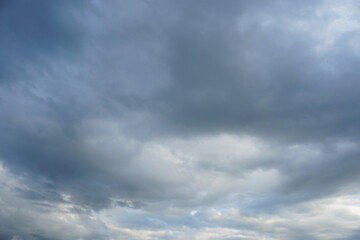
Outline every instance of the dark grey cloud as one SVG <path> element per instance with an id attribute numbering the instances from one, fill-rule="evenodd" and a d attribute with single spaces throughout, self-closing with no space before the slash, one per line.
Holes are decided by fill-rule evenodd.
<path id="1" fill-rule="evenodd" d="M 232 239 L 345 239 L 358 229 L 352 225 L 358 220 L 355 210 L 349 210 L 342 201 L 339 206 L 332 202 L 338 198 L 355 208 L 358 190 L 359 153 L 358 68 L 359 59 L 358 28 L 359 5 L 351 0 L 340 3 L 333 1 L 255 1 L 107 1 L 60 1 L 1 1 L 0 6 L 0 125 L 1 196 L 0 239 L 107 239 L 116 238 L 139 239 L 220 239 L 226 236 Z M 324 234 L 331 224 L 342 219 L 348 224 L 336 228 L 339 233 Z M 349 215 L 336 216 L 336 209 L 350 211 Z M 323 200 L 324 212 L 317 212 L 313 205 L 320 205 Z M 300 211 L 304 211 L 304 223 L 296 220 Z M 57 225 L 70 230 L 63 236 Z M 314 224 L 320 224 L 321 230 L 314 229 Z M 21 212 L 14 212 L 14 208 L 23 208 Z M 324 213 L 333 214 L 327 219 Z"/>
<path id="2" fill-rule="evenodd" d="M 254 10 L 253 15 L 243 19 L 231 19 L 223 26 L 221 21 L 214 20 L 216 23 L 208 23 L 209 13 L 196 13 L 193 20 L 190 16 L 176 28 L 175 40 L 170 40 L 174 47 L 170 51 L 169 63 L 171 74 L 174 80 L 172 88 L 165 90 L 165 95 L 161 100 L 164 104 L 165 116 L 183 131 L 234 131 L 247 132 L 284 139 L 316 139 L 343 137 L 355 137 L 359 134 L 356 122 L 358 113 L 350 110 L 357 101 L 357 93 L 351 89 L 357 89 L 356 73 L 356 68 L 341 67 L 351 58 L 351 62 L 358 58 L 356 53 L 351 53 L 349 47 L 343 39 L 339 39 L 325 55 L 315 53 L 314 39 L 306 35 L 301 35 L 296 31 L 292 32 L 289 22 L 305 18 L 315 21 L 325 21 L 315 16 L 315 9 L 311 12 L 305 6 L 299 6 L 298 11 L 287 13 L 281 12 L 281 17 L 273 16 L 262 8 Z M 330 65 L 327 69 L 321 66 L 327 61 Z M 279 5 L 270 10 L 282 10 Z M 331 71 L 336 68 L 336 75 Z M 270 21 L 266 26 L 264 21 Z M 315 27 L 312 31 L 318 31 Z M 244 28 L 241 32 L 240 27 Z"/>
<path id="3" fill-rule="evenodd" d="M 81 33 L 74 22 L 74 18 L 71 13 L 74 10 L 79 8 L 80 2 L 70 5 L 68 1 L 64 1 L 61 3 L 50 3 L 47 1 L 40 1 L 36 2 L 20 1 L 15 2 L 6 0 L 1 2 L 0 9 L 0 17 L 1 21 L 0 28 L 0 32 L 1 36 L 0 45 L 3 50 L 1 58 L 1 69 L 0 73 L 2 85 L 9 84 L 14 81 L 19 80 L 25 81 L 28 76 L 29 67 L 34 66 L 39 67 L 45 63 L 44 58 L 61 55 L 71 57 L 74 51 L 76 52 L 81 49 L 80 43 Z"/>

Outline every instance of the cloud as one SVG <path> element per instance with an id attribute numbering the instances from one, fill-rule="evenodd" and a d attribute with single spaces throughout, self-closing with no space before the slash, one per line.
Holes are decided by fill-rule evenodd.
<path id="1" fill-rule="evenodd" d="M 140 1 L 101 1 L 57 2 L 39 1 L 35 3 L 2 1 L 0 5 L 0 46 L 3 50 L 0 60 L 0 122 L 1 196 L 0 239 L 220 239 L 350 239 L 358 233 L 357 222 L 359 135 L 357 104 L 359 100 L 358 87 L 358 5 L 353 1 L 306 1 L 298 2 L 274 1 Z"/>

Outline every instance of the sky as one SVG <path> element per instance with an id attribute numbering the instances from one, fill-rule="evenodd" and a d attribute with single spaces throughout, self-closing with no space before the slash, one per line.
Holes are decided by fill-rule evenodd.
<path id="1" fill-rule="evenodd" d="M 360 80 L 360 2 L 353 0 L 306 0 L 302 1 L 268 0 L 106 0 L 52 1 L 2 0 L 0 7 L 0 240 L 147 240 L 218 240 L 356 240 L 360 238 Z"/>

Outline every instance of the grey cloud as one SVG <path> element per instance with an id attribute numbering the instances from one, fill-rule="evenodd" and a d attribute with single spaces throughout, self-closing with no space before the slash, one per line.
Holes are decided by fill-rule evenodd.
<path id="1" fill-rule="evenodd" d="M 61 3 L 50 3 L 46 1 L 39 1 L 35 2 L 21 1 L 14 2 L 5 0 L 1 2 L 0 10 L 1 28 L 0 33 L 2 37 L 0 41 L 0 45 L 3 50 L 0 60 L 1 65 L 0 70 L 1 83 L 5 83 L 10 84 L 20 78 L 23 82 L 28 77 L 27 72 L 30 66 L 40 67 L 42 65 L 46 64 L 45 58 L 62 54 L 65 56 L 73 56 L 72 52 L 80 50 L 79 41 L 81 37 L 79 30 L 73 23 L 72 17 L 69 10 L 79 8 L 80 2 L 69 7 L 69 2 L 65 1 Z"/>
<path id="2" fill-rule="evenodd" d="M 9 215 L 16 204 L 30 210 L 32 217 L 23 212 L 17 216 L 0 218 L 7 225 L 0 228 L 0 238 L 69 239 L 80 238 L 107 239 L 118 234 L 133 239 L 141 239 L 133 229 L 158 230 L 148 236 L 167 239 L 172 234 L 160 232 L 165 228 L 176 229 L 186 226 L 194 237 L 198 228 L 239 226 L 250 231 L 262 232 L 245 221 L 238 226 L 231 221 L 220 222 L 205 220 L 208 215 L 189 216 L 188 212 L 198 209 L 237 207 L 251 217 L 291 209 L 300 204 L 334 196 L 342 196 L 357 188 L 359 127 L 358 96 L 358 6 L 352 1 L 337 3 L 333 1 L 272 2 L 264 1 L 108 1 L 50 2 L 2 1 L 0 7 L 0 46 L 3 50 L 0 59 L 0 157 L 5 169 L 12 172 L 21 183 L 10 192 L 16 201 L 7 200 L 1 204 Z M 44 230 L 36 232 L 30 230 L 37 227 L 24 223 L 47 211 L 51 213 L 60 211 L 62 204 L 70 204 L 74 215 L 86 227 L 93 226 L 92 214 L 101 214 L 108 209 L 123 209 L 118 219 L 125 226 L 99 229 L 87 233 L 73 232 L 63 238 Z M 216 140 L 211 145 L 207 141 L 227 134 L 233 136 L 250 136 L 266 144 L 254 155 L 245 156 L 244 142 L 233 143 Z M 288 230 L 283 239 L 327 239 L 303 233 L 306 226 L 294 227 L 286 226 Z M 352 143 L 349 149 L 336 149 L 336 143 Z M 217 238 L 216 233 L 203 231 L 204 239 Z M 240 198 L 249 195 L 250 204 Z M 269 191 L 260 185 L 269 183 Z M 268 236 L 280 236 L 269 230 Z M 290 150 L 295 146 L 301 146 L 299 151 Z M 131 220 L 128 225 L 124 224 L 126 216 Z M 236 239 L 238 232 L 228 236 Z M 311 154 L 302 153 L 310 148 Z"/>
<path id="3" fill-rule="evenodd" d="M 349 56 L 356 59 L 356 54 L 351 54 L 341 38 L 326 56 L 320 56 L 314 52 L 316 41 L 309 36 L 301 36 L 287 24 L 297 20 L 297 16 L 290 15 L 281 12 L 279 16 L 266 16 L 266 11 L 258 13 L 255 9 L 254 16 L 244 20 L 245 29 L 241 32 L 237 28 L 242 24 L 240 19 L 231 19 L 224 28 L 218 22 L 207 25 L 207 14 L 201 15 L 201 13 L 195 15 L 197 30 L 192 24 L 192 19 L 181 23 L 178 32 L 173 37 L 177 40 L 170 41 L 175 47 L 171 48 L 169 64 L 174 81 L 173 88 L 167 89 L 161 101 L 165 103 L 163 114 L 183 131 L 233 131 L 248 132 L 283 139 L 321 139 L 335 137 L 356 137 L 358 130 L 356 125 L 357 113 L 347 110 L 357 103 L 357 94 L 350 90 L 357 86 L 356 80 L 348 75 L 345 65 Z M 320 66 L 325 62 L 332 62 L 330 68 L 335 67 L 339 70 L 335 76 Z M 306 11 L 305 17 L 314 21 L 318 20 L 314 11 Z M 298 8 L 299 13 L 306 8 L 306 4 Z M 262 26 L 267 17 L 270 18 L 268 25 Z M 352 74 L 356 75 L 356 69 L 351 67 Z M 338 44 L 343 47 L 339 51 L 336 47 Z M 191 28 L 195 28 L 191 33 L 187 33 Z M 204 30 L 208 25 L 210 30 Z M 331 54 L 336 51 L 336 57 Z M 346 99 L 342 98 L 346 94 Z"/>
<path id="4" fill-rule="evenodd" d="M 37 240 L 44 239 L 65 239 L 85 237 L 89 239 L 107 239 L 105 230 L 106 228 L 102 222 L 98 220 L 91 219 L 89 212 L 82 211 L 81 214 L 74 214 L 71 210 L 73 203 L 64 198 L 58 193 L 48 191 L 36 188 L 34 186 L 23 189 L 26 184 L 15 175 L 0 167 L 1 174 L 0 177 L 1 182 L 0 187 L 1 196 L 0 201 L 0 220 L 1 224 L 0 229 L 0 235 L 1 239 L 33 239 Z M 89 229 L 85 231 L 80 227 L 84 225 L 98 230 L 93 231 Z"/>

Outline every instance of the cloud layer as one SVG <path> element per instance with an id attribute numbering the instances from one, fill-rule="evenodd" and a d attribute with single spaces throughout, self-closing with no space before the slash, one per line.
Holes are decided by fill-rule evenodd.
<path id="1" fill-rule="evenodd" d="M 211 1 L 93 1 L 35 1 L 1 1 L 0 6 L 0 130 L 0 239 L 52 239 L 57 240 L 82 239 L 357 239 L 359 235 L 360 201 L 358 184 L 360 167 L 359 110 L 359 51 L 360 5 L 355 1 Z"/>

